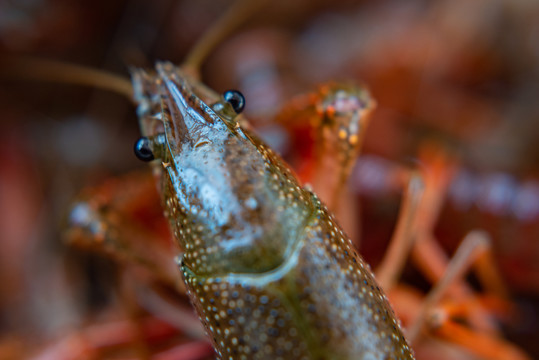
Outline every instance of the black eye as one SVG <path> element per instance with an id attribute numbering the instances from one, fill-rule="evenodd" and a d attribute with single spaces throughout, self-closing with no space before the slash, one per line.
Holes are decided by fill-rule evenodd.
<path id="1" fill-rule="evenodd" d="M 148 162 L 154 159 L 154 154 L 153 154 L 151 141 L 146 137 L 141 137 L 135 142 L 134 149 L 135 154 L 137 158 L 143 161 Z"/>
<path id="2" fill-rule="evenodd" d="M 242 93 L 236 90 L 227 90 L 223 95 L 224 100 L 230 104 L 233 108 L 236 113 L 238 114 L 242 112 L 245 106 L 245 99 Z"/>

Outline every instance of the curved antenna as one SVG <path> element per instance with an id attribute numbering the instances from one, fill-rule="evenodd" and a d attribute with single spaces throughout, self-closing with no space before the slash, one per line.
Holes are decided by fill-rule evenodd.
<path id="1" fill-rule="evenodd" d="M 80 65 L 71 64 L 66 62 L 25 57 L 18 57 L 14 58 L 4 57 L 0 59 L 0 78 L 24 79 L 36 81 L 47 81 L 57 83 L 75 84 L 99 88 L 121 94 L 134 101 L 132 84 L 129 78 L 109 72 Z M 232 33 L 238 26 L 268 0 L 237 0 L 203 35 L 187 56 L 182 66 L 192 69 L 198 75 L 201 64 L 207 56 L 221 41 Z"/>
<path id="2" fill-rule="evenodd" d="M 202 63 L 213 49 L 236 29 L 253 13 L 267 1 L 265 0 L 237 0 L 231 7 L 226 10 L 225 14 L 218 19 L 202 36 L 188 54 L 182 66 L 192 69 L 198 75 Z"/>
<path id="3" fill-rule="evenodd" d="M 85 86 L 96 87 L 105 90 L 111 91 L 125 96 L 133 102 L 133 89 L 129 78 L 105 71 L 59 61 L 21 57 L 11 59 L 7 58 L 0 59 L 0 77 L 41 81 L 46 81 L 58 83 L 76 84 Z"/>

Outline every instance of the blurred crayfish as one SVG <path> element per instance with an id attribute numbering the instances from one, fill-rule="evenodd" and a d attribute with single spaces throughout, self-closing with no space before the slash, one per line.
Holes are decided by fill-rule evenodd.
<path id="1" fill-rule="evenodd" d="M 255 358 L 337 358 L 382 357 L 399 353 L 411 357 L 396 320 L 368 269 L 315 195 L 303 188 L 286 166 L 244 126 L 245 120 L 238 116 L 243 100 L 236 92 L 222 98 L 198 82 L 194 68 L 201 58 L 180 69 L 165 63 L 158 64 L 155 74 L 138 70 L 134 72 L 134 88 L 143 137 L 137 143 L 138 156 L 147 160 L 158 159 L 154 167 L 167 217 L 184 253 L 181 266 L 194 302 L 220 356 Z M 374 106 L 366 92 L 349 86 L 325 87 L 309 106 L 314 106 L 318 122 L 312 121 L 320 144 L 316 158 L 317 172 L 311 179 L 315 190 L 326 194 L 322 199 L 342 215 L 343 188 L 359 149 L 369 115 Z M 146 176 L 141 183 L 130 180 L 131 189 L 120 182 L 109 195 L 101 188 L 87 196 L 90 200 L 76 204 L 71 215 L 71 240 L 79 244 L 87 243 L 149 270 L 151 275 L 182 291 L 170 269 L 172 256 L 158 244 L 147 244 L 145 234 L 124 227 L 124 220 L 129 217 L 118 203 L 132 203 L 125 210 L 132 212 L 133 193 L 144 194 L 152 185 Z M 426 271 L 432 270 L 431 280 L 442 282 L 408 323 L 416 324 L 411 334 L 416 339 L 424 321 L 437 330 L 439 336 L 458 342 L 484 357 L 525 358 L 522 354 L 500 338 L 490 322 L 493 317 L 465 283 L 461 282 L 451 290 L 457 313 L 443 312 L 434 319 L 429 318 L 450 282 L 465 268 L 468 262 L 489 247 L 484 235 L 475 232 L 468 239 L 445 277 L 446 260 L 427 257 Z M 444 155 L 431 156 L 435 150 L 427 152 L 423 159 L 433 175 L 422 176 L 417 172 L 400 169 L 395 175 L 397 185 L 407 188 L 403 209 L 392 247 L 376 275 L 386 291 L 393 287 L 414 239 L 418 244 L 417 251 L 432 256 L 432 212 L 436 212 L 452 163 Z M 503 296 L 503 287 L 494 280 L 488 287 Z M 473 338 L 477 343 L 463 343 L 465 338 Z M 333 183 L 326 174 L 331 172 L 336 175 Z M 440 321 L 453 316 L 459 321 Z"/>

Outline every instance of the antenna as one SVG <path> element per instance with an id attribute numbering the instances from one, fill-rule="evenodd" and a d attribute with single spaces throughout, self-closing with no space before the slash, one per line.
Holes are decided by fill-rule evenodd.
<path id="1" fill-rule="evenodd" d="M 7 78 L 54 82 L 58 83 L 75 84 L 86 86 L 95 87 L 121 94 L 133 101 L 133 89 L 129 78 L 102 70 L 92 68 L 53 60 L 40 59 L 27 57 L 16 57 L 12 58 L 0 58 L 0 77 Z"/>

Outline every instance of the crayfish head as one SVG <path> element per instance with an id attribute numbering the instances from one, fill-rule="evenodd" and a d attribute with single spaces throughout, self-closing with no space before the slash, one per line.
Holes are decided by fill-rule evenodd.
<path id="1" fill-rule="evenodd" d="M 150 76 L 143 72 L 135 72 L 135 92 L 139 97 L 139 114 L 143 136 L 136 146 L 137 156 L 150 154 L 155 174 L 158 180 L 164 208 L 175 236 L 184 253 L 184 264 L 197 274 L 244 273 L 260 273 L 276 268 L 286 259 L 313 211 L 310 193 L 303 189 L 284 163 L 253 135 L 239 125 L 237 114 L 243 107 L 243 97 L 237 92 L 228 92 L 222 97 L 195 82 L 171 64 L 156 64 L 157 74 Z"/>

